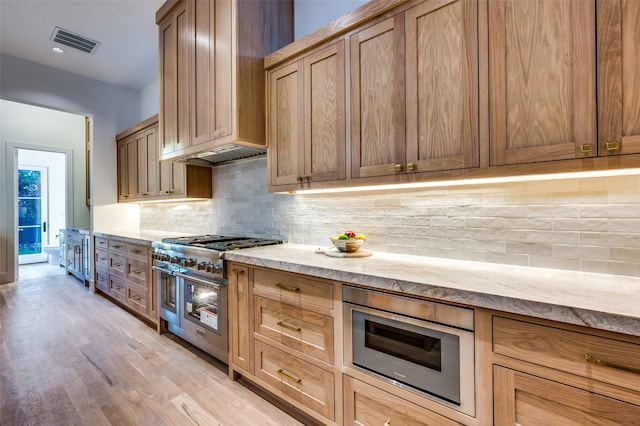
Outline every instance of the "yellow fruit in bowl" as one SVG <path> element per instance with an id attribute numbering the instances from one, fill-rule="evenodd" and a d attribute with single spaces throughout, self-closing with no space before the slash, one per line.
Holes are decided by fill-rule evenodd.
<path id="1" fill-rule="evenodd" d="M 357 237 L 357 239 L 362 240 L 366 240 L 366 238 L 364 234 L 359 234 Z"/>

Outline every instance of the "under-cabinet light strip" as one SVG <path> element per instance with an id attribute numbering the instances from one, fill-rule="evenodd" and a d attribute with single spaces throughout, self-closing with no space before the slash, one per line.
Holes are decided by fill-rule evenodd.
<path id="1" fill-rule="evenodd" d="M 623 169 L 596 171 L 557 173 L 536 175 L 529 175 L 485 178 L 465 179 L 445 181 L 417 182 L 408 183 L 364 186 L 301 190 L 293 191 L 294 194 L 314 194 L 369 191 L 383 191 L 397 189 L 407 189 L 436 188 L 458 186 L 502 183 L 534 181 L 541 181 L 565 179 L 572 179 L 636 175 L 640 175 L 640 168 L 634 168 L 630 169 Z"/>

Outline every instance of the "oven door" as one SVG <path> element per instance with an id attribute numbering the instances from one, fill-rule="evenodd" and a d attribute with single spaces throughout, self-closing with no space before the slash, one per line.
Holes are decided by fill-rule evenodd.
<path id="1" fill-rule="evenodd" d="M 182 311 L 182 337 L 196 346 L 228 364 L 228 358 L 227 289 L 226 280 L 214 281 L 184 274 L 177 274 L 180 282 L 182 302 L 180 307 Z"/>
<path id="2" fill-rule="evenodd" d="M 154 265 L 152 268 L 154 272 L 154 278 L 157 283 L 159 291 L 159 317 L 176 326 L 180 327 L 180 294 L 178 282 L 178 278 L 168 269 L 161 266 Z"/>
<path id="3" fill-rule="evenodd" d="M 475 412 L 474 359 L 474 341 L 472 332 L 467 331 L 344 302 L 345 328 L 345 365 L 376 375 L 400 387 L 433 396 L 446 405 L 473 416 Z"/>

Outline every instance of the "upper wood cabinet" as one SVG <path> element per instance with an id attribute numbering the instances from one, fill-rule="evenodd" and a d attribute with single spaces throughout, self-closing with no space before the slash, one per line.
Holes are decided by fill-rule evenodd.
<path id="1" fill-rule="evenodd" d="M 268 99 L 270 155 L 270 185 L 274 186 L 291 184 L 344 179 L 346 172 L 345 153 L 346 149 L 345 108 L 345 59 L 344 42 L 342 40 L 323 49 L 273 71 L 268 74 Z"/>
<path id="2" fill-rule="evenodd" d="M 293 14 L 292 1 L 258 0 L 184 0 L 167 2 L 157 11 L 156 20 L 159 26 L 160 80 L 160 120 L 161 160 L 193 155 L 237 142 L 253 148 L 265 148 L 264 97 L 264 80 L 263 57 L 293 40 Z"/>
<path id="3" fill-rule="evenodd" d="M 596 155 L 594 144 L 596 140 L 595 45 L 595 8 L 592 1 L 576 0 L 520 1 L 497 0 L 488 2 L 489 24 L 489 96 L 491 164 L 497 165 L 576 158 Z"/>
<path id="4" fill-rule="evenodd" d="M 640 149 L 640 50 L 640 1 L 605 0 L 596 2 L 596 8 L 598 27 L 597 37 L 598 93 L 598 155 L 604 156 L 608 155 L 638 153 Z"/>
<path id="5" fill-rule="evenodd" d="M 399 14 L 384 21 L 358 32 L 350 37 L 351 61 L 351 133 L 352 153 L 351 172 L 353 178 L 376 176 L 393 174 L 403 167 L 405 156 L 405 96 L 404 73 L 404 15 Z"/>

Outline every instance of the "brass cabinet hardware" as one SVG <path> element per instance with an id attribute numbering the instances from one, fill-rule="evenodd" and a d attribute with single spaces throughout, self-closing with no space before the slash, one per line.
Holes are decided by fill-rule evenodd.
<path id="1" fill-rule="evenodd" d="M 391 426 L 391 419 L 389 419 L 391 418 L 387 419 L 383 425 L 384 426 Z"/>
<path id="2" fill-rule="evenodd" d="M 603 360 L 598 359 L 589 354 L 584 354 L 586 361 L 590 363 L 598 366 L 602 366 L 616 369 L 636 374 L 640 374 L 640 369 L 619 364 L 613 363 Z"/>
<path id="3" fill-rule="evenodd" d="M 290 330 L 296 332 L 300 332 L 302 328 L 289 325 L 281 321 L 278 321 L 277 324 L 279 326 Z"/>
<path id="4" fill-rule="evenodd" d="M 130 272 L 133 274 L 137 274 L 136 275 L 143 273 L 142 272 L 138 270 L 134 270 Z"/>
<path id="5" fill-rule="evenodd" d="M 297 384 L 301 383 L 301 379 L 299 378 L 294 377 L 286 373 L 283 369 L 280 369 L 276 372 L 280 375 L 293 382 Z"/>
<path id="6" fill-rule="evenodd" d="M 169 189 L 171 190 L 166 190 L 165 193 L 170 194 L 174 193 L 176 191 L 173 189 Z"/>
<path id="7" fill-rule="evenodd" d="M 618 141 L 608 141 L 605 146 L 607 151 L 612 151 L 620 149 L 620 142 Z"/>
<path id="8" fill-rule="evenodd" d="M 132 298 L 137 301 L 140 301 L 141 299 L 141 297 L 137 295 L 133 295 Z"/>
<path id="9" fill-rule="evenodd" d="M 582 144 L 580 147 L 580 152 L 583 153 L 587 153 L 592 151 L 592 144 Z"/>
<path id="10" fill-rule="evenodd" d="M 120 263 L 115 263 L 114 262 L 113 266 L 119 267 L 123 265 Z"/>
<path id="11" fill-rule="evenodd" d="M 301 288 L 297 287 L 287 286 L 280 283 L 275 284 L 275 286 L 282 290 L 284 290 L 292 292 L 299 292 Z"/>
<path id="12" fill-rule="evenodd" d="M 414 163 L 408 163 L 407 166 L 407 170 L 412 171 L 416 170 L 416 167 Z"/>
<path id="13" fill-rule="evenodd" d="M 302 182 L 303 180 L 302 176 L 297 176 L 296 179 L 298 182 Z"/>
<path id="14" fill-rule="evenodd" d="M 143 252 L 140 250 L 133 250 L 132 252 L 137 254 Z"/>
<path id="15" fill-rule="evenodd" d="M 395 164 L 395 171 L 397 172 L 401 172 L 403 171 L 403 167 L 402 164 Z"/>
<path id="16" fill-rule="evenodd" d="M 113 245 L 114 248 L 120 248 L 123 246 L 121 245 Z"/>
<path id="17" fill-rule="evenodd" d="M 243 274 L 244 272 L 244 270 L 241 270 L 234 268 L 232 270 L 233 273 L 238 274 Z"/>

